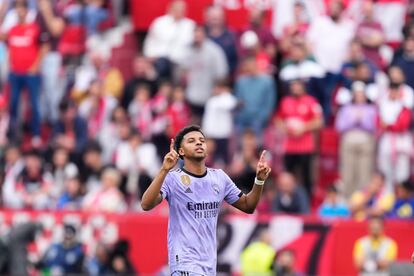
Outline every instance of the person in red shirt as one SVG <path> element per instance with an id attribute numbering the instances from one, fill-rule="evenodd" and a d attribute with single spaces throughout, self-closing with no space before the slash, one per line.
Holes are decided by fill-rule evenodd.
<path id="1" fill-rule="evenodd" d="M 283 98 L 275 119 L 276 126 L 286 134 L 284 145 L 284 150 L 285 154 L 284 159 L 286 170 L 290 172 L 294 173 L 299 169 L 300 173 L 297 177 L 301 178 L 309 196 L 312 196 L 312 187 L 311 170 L 312 156 L 315 150 L 315 141 L 313 132 L 321 128 L 323 124 L 322 113 L 321 107 L 315 98 L 307 94 L 302 80 L 297 79 L 290 82 L 289 88 L 291 94 Z"/>
<path id="2" fill-rule="evenodd" d="M 28 14 L 28 5 L 26 0 L 15 0 L 15 7 L 18 18 L 18 24 L 10 29 L 7 35 L 7 43 L 9 48 L 10 70 L 11 72 L 9 78 L 11 89 L 11 106 L 10 110 L 11 118 L 11 124 L 14 125 L 18 120 L 18 111 L 20 95 L 23 89 L 27 88 L 29 92 L 29 96 L 32 109 L 31 113 L 32 146 L 40 146 L 41 142 L 40 135 L 40 124 L 39 103 L 41 79 L 39 73 L 39 66 L 42 59 L 42 56 L 46 49 L 42 45 L 40 41 L 40 28 L 36 22 L 27 22 L 26 18 Z M 12 133 L 15 135 L 18 133 Z"/>

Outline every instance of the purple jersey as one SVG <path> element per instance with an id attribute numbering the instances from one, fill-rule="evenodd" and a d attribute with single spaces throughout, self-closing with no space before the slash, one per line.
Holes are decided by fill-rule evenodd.
<path id="1" fill-rule="evenodd" d="M 183 169 L 177 169 L 169 172 L 166 177 L 161 189 L 162 196 L 167 199 L 169 206 L 168 242 L 169 262 L 171 272 L 178 271 L 187 271 L 204 275 L 216 275 L 217 250 L 216 239 L 216 229 L 219 210 L 224 200 L 230 204 L 234 203 L 241 197 L 242 193 L 224 171 L 216 169 L 207 168 L 206 173 L 201 176 L 195 175 Z"/>

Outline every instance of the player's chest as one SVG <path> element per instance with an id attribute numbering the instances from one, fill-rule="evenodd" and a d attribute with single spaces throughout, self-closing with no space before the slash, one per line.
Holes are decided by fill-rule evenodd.
<path id="1" fill-rule="evenodd" d="M 179 176 L 177 180 L 176 191 L 175 191 L 178 198 L 182 198 L 189 199 L 195 201 L 221 201 L 224 197 L 224 190 L 221 184 L 215 178 L 208 175 L 202 178 L 198 178 L 183 174 Z"/>

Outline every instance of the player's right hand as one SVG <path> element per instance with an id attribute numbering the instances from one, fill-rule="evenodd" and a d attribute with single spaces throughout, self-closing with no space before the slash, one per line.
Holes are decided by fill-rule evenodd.
<path id="1" fill-rule="evenodd" d="M 165 155 L 163 162 L 162 168 L 166 170 L 170 170 L 177 164 L 179 156 L 177 152 L 174 149 L 174 139 L 171 139 L 170 147 L 170 151 Z"/>

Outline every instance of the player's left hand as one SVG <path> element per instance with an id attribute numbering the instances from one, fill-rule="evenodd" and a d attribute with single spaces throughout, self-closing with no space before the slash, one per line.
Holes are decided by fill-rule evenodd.
<path id="1" fill-rule="evenodd" d="M 265 154 L 266 156 L 266 150 L 263 150 L 261 154 L 260 158 L 257 165 L 256 172 L 256 176 L 258 180 L 266 180 L 268 177 L 271 171 L 271 169 L 266 160 Z"/>

